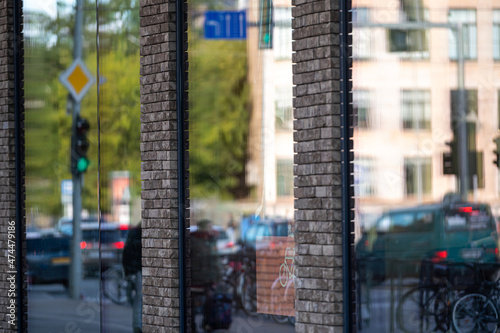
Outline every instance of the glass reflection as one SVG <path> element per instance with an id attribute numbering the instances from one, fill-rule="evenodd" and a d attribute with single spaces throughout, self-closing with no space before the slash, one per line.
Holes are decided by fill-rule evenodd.
<path id="1" fill-rule="evenodd" d="M 477 2 L 467 1 L 456 7 L 450 2 L 439 4 L 423 0 L 402 0 L 395 3 L 358 1 L 353 3 L 353 92 L 355 221 L 356 291 L 356 324 L 359 332 L 383 331 L 388 332 L 495 332 L 498 322 L 498 291 L 497 287 L 498 253 L 497 221 L 500 205 L 498 199 L 498 94 L 493 79 L 500 68 L 496 62 L 497 26 L 497 10 L 489 6 L 478 6 Z"/>
<path id="2" fill-rule="evenodd" d="M 133 320 L 132 313 L 140 313 L 140 275 L 137 268 L 137 259 L 122 255 L 131 247 L 134 255 L 140 254 L 140 239 L 129 237 L 137 234 L 135 226 L 140 222 L 139 80 L 138 5 L 133 1 L 114 0 L 99 2 L 100 45 L 97 50 L 96 35 L 97 26 L 95 1 L 64 1 L 24 2 L 25 73 L 26 177 L 28 292 L 29 331 L 78 332 L 97 332 L 104 329 L 116 332 L 136 332 L 141 330 L 141 321 Z M 93 78 L 97 77 L 97 54 L 100 60 L 100 86 L 99 105 L 95 80 L 87 91 L 81 75 L 84 71 L 67 73 L 67 79 L 78 96 L 72 98 L 67 83 L 63 86 L 60 76 L 79 56 Z M 78 170 L 82 175 L 80 240 L 74 242 L 73 211 L 78 210 L 73 204 L 73 187 L 71 168 Z M 97 160 L 98 128 L 97 109 L 99 109 L 101 133 L 101 183 L 97 185 Z M 83 124 L 81 133 L 76 127 L 75 136 L 81 140 L 72 142 L 73 113 L 78 110 Z M 83 14 L 80 43 L 75 40 L 75 24 L 77 13 Z M 72 165 L 70 155 L 87 158 L 90 163 L 87 168 L 75 158 Z M 77 262 L 76 255 L 81 258 L 81 265 L 75 265 L 81 273 L 71 274 L 71 264 Z M 98 210 L 98 189 L 101 194 L 101 211 Z M 81 57 L 74 49 L 81 45 Z M 72 254 L 73 243 L 77 252 Z"/>
<path id="3" fill-rule="evenodd" d="M 294 332 L 295 266 L 294 258 L 292 96 L 291 3 L 287 1 L 256 1 L 193 1 L 189 3 L 189 100 L 190 246 L 192 323 L 193 331 L 203 332 L 215 329 L 226 329 L 231 332 L 245 331 Z"/>
<path id="4" fill-rule="evenodd" d="M 83 11 L 81 43 L 74 42 L 76 14 L 76 2 L 48 2 L 42 3 L 24 2 L 25 69 L 26 179 L 28 292 L 28 309 L 29 313 L 28 330 L 32 332 L 49 330 L 54 331 L 76 330 L 89 331 L 99 330 L 99 285 L 97 279 L 87 279 L 71 273 L 71 266 L 76 260 L 72 251 L 73 243 L 80 252 L 80 244 L 73 242 L 73 202 L 72 198 L 73 186 L 70 161 L 73 114 L 78 109 L 82 118 L 88 120 L 89 132 L 82 134 L 82 145 L 78 147 L 78 155 L 85 156 L 85 135 L 90 142 L 87 158 L 92 162 L 87 171 L 81 198 L 82 204 L 82 220 L 97 221 L 96 187 L 89 184 L 96 176 L 96 149 L 91 146 L 95 143 L 96 123 L 95 116 L 92 112 L 92 91 L 79 103 L 74 103 L 66 87 L 62 86 L 59 76 L 72 65 L 75 54 L 81 54 L 82 63 L 88 68 L 90 75 L 95 77 L 95 23 L 95 12 Z M 75 93 L 82 91 L 85 85 L 81 79 L 71 81 L 84 72 L 80 70 L 74 77 L 74 72 L 68 72 L 67 82 L 76 84 Z M 85 265 L 78 267 L 81 272 L 92 266 L 85 261 Z M 76 52 L 77 45 L 81 45 L 81 51 Z"/>

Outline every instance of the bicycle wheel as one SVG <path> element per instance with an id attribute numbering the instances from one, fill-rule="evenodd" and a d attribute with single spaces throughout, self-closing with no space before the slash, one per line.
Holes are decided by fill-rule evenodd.
<path id="1" fill-rule="evenodd" d="M 127 285 L 128 283 L 126 279 L 122 267 L 113 267 L 103 272 L 103 294 L 114 303 L 121 305 L 127 303 Z"/>
<path id="2" fill-rule="evenodd" d="M 410 290 L 404 294 L 397 308 L 397 321 L 399 326 L 402 331 L 407 333 L 422 332 L 426 332 L 447 331 L 448 322 L 447 315 L 448 310 L 446 301 L 438 289 L 430 287 L 417 287 Z"/>
<path id="3" fill-rule="evenodd" d="M 498 312 L 493 302 L 484 295 L 477 293 L 472 293 L 463 296 L 457 300 L 453 307 L 452 316 L 452 320 L 455 331 L 459 333 L 463 333 L 472 332 L 476 333 L 485 332 L 497 332 L 498 320 Z"/>
<path id="4" fill-rule="evenodd" d="M 243 280 L 241 295 L 241 303 L 243 310 L 247 315 L 252 317 L 257 316 L 257 305 L 256 284 L 255 280 L 250 277 L 250 275 L 245 274 L 242 276 Z"/>
<path id="5" fill-rule="evenodd" d="M 289 279 L 289 268 L 287 264 L 285 263 L 284 263 L 280 265 L 279 276 L 280 284 L 284 287 L 286 287 L 287 284 Z"/>

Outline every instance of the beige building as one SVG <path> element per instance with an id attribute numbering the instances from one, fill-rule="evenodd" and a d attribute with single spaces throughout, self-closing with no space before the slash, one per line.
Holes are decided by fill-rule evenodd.
<path id="1" fill-rule="evenodd" d="M 494 213 L 500 213 L 498 177 L 498 169 L 494 164 L 493 141 L 499 130 L 499 113 L 498 100 L 500 65 L 500 7 L 489 1 L 410 1 L 376 2 L 360 0 L 355 2 L 353 53 L 354 108 L 358 113 L 354 136 L 357 207 L 359 213 L 376 214 L 389 207 L 440 201 L 447 192 L 457 192 L 457 176 L 443 173 L 443 153 L 449 152 L 450 148 L 446 143 L 452 140 L 454 135 L 451 124 L 451 94 L 458 87 L 457 40 L 451 29 L 444 27 L 434 27 L 419 31 L 397 30 L 397 24 L 414 23 L 463 24 L 465 88 L 468 92 L 469 150 L 483 153 L 476 160 L 477 172 L 469 181 L 470 194 L 468 199 L 491 203 Z"/>
<path id="2" fill-rule="evenodd" d="M 262 205 L 263 214 L 269 216 L 293 218 L 293 124 L 292 101 L 293 96 L 292 63 L 292 10 L 290 1 L 286 0 L 273 1 L 273 28 L 270 48 L 266 48 L 260 45 L 258 36 L 262 28 L 258 26 L 249 29 L 248 45 L 250 81 L 252 85 L 252 115 L 249 141 L 250 153 L 247 181 L 257 188 L 257 196 Z M 248 1 L 248 22 L 259 22 L 259 1 Z"/>

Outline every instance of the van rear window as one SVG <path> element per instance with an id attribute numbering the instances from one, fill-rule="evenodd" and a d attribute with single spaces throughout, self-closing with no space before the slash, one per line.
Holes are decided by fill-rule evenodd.
<path id="1" fill-rule="evenodd" d="M 377 231 L 380 232 L 403 233 L 426 232 L 432 231 L 434 227 L 434 220 L 432 212 L 421 212 L 417 213 L 409 212 L 402 213 L 398 213 L 387 216 L 382 217 L 377 224 Z"/>
<path id="2" fill-rule="evenodd" d="M 489 212 L 482 207 L 460 207 L 451 209 L 445 213 L 446 230 L 449 231 L 477 230 L 487 230 L 493 228 L 493 218 Z"/>

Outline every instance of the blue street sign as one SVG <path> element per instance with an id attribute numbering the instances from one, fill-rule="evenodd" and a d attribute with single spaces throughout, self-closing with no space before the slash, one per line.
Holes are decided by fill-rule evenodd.
<path id="1" fill-rule="evenodd" d="M 246 39 L 246 12 L 244 11 L 207 11 L 205 14 L 205 29 L 204 37 L 207 39 Z"/>

